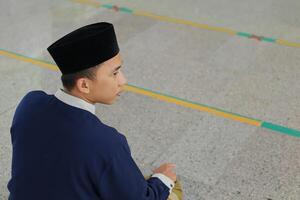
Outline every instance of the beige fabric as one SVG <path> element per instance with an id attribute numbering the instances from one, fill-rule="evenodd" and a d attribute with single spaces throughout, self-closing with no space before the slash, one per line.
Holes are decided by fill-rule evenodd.
<path id="1" fill-rule="evenodd" d="M 183 200 L 183 193 L 181 184 L 179 180 L 178 179 L 177 177 L 177 182 L 176 180 L 175 185 L 168 199 L 169 200 Z"/>
<path id="2" fill-rule="evenodd" d="M 180 200 L 178 196 L 173 192 L 169 195 L 168 200 Z"/>
<path id="3" fill-rule="evenodd" d="M 179 181 L 177 177 L 177 182 L 176 180 L 175 185 L 167 200 L 183 200 L 183 193 L 180 181 Z M 149 176 L 144 177 L 147 179 L 149 179 Z"/>

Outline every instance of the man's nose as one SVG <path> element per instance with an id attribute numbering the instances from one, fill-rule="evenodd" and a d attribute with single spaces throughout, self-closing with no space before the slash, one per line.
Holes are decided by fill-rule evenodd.
<path id="1" fill-rule="evenodd" d="M 120 72 L 120 74 L 119 78 L 120 76 L 119 81 L 119 85 L 122 86 L 126 84 L 127 84 L 127 80 L 122 72 Z"/>

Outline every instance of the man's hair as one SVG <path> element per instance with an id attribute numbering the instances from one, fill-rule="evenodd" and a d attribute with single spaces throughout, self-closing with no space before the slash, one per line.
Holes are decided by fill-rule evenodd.
<path id="1" fill-rule="evenodd" d="M 70 74 L 62 75 L 61 78 L 62 83 L 65 88 L 69 91 L 70 91 L 75 87 L 76 83 L 76 81 L 80 78 L 87 78 L 91 80 L 94 80 L 96 76 L 96 72 L 97 70 L 100 66 L 100 64 L 93 67 L 86 69 Z"/>

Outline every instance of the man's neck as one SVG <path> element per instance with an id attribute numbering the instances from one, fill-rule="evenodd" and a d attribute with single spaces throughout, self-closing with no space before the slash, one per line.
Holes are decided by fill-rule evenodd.
<path id="1" fill-rule="evenodd" d="M 67 104 L 71 106 L 76 107 L 81 109 L 86 110 L 92 113 L 93 114 L 95 114 L 95 105 L 91 103 L 83 98 L 77 95 L 74 95 L 74 94 L 67 91 L 62 90 L 64 89 L 59 89 L 54 95 L 55 97 L 66 104 Z"/>
<path id="2" fill-rule="evenodd" d="M 79 98 L 87 102 L 88 103 L 95 105 L 95 103 L 90 100 L 83 95 L 78 92 L 77 91 L 73 89 L 74 90 L 70 91 L 65 88 L 63 88 L 63 91 L 68 94 L 75 97 Z"/>

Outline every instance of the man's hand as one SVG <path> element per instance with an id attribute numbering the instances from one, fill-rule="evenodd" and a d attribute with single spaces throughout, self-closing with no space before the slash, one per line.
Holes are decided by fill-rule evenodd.
<path id="1" fill-rule="evenodd" d="M 175 174 L 174 169 L 176 165 L 172 163 L 166 163 L 164 164 L 163 164 L 159 167 L 153 170 L 151 170 L 155 173 L 161 173 L 173 180 L 175 182 L 177 178 L 176 173 Z"/>

